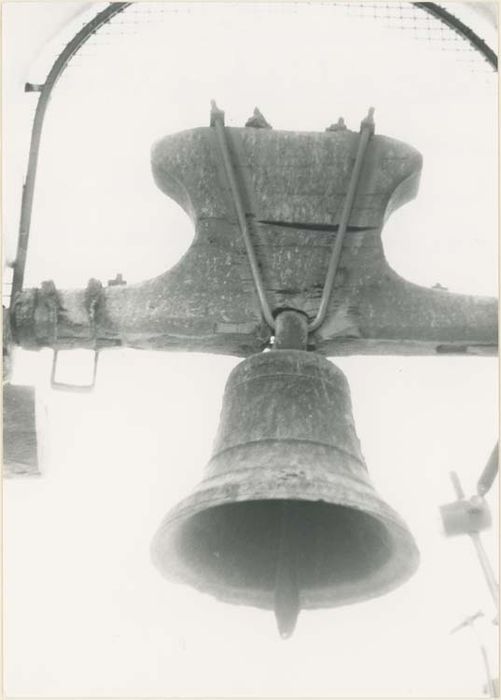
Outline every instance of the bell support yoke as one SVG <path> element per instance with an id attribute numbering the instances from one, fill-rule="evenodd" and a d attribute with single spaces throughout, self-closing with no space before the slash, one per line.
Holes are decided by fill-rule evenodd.
<path id="1" fill-rule="evenodd" d="M 92 323 L 87 311 L 85 290 L 57 290 L 56 326 L 39 289 L 26 289 L 17 294 L 11 314 L 14 342 L 28 349 L 124 346 L 147 349 L 211 352 L 245 357 L 269 346 L 274 330 L 263 316 L 242 231 L 242 211 L 265 296 L 273 315 L 287 308 L 305 313 L 312 325 L 321 304 L 331 253 L 341 232 L 344 237 L 323 322 L 309 334 L 309 348 L 326 355 L 376 354 L 495 354 L 497 349 L 497 299 L 454 294 L 441 289 L 427 289 L 402 279 L 386 262 L 381 239 L 382 226 L 392 212 L 416 196 L 422 164 L 422 155 L 405 143 L 372 133 L 367 143 L 348 222 L 341 231 L 361 134 L 345 128 L 326 132 L 297 132 L 248 127 L 224 127 L 225 140 L 242 207 L 239 217 L 215 122 L 211 125 L 169 135 L 155 144 L 152 151 L 152 172 L 159 188 L 183 207 L 194 223 L 195 235 L 190 248 L 173 268 L 151 280 L 128 286 L 114 286 L 104 289 Z"/>

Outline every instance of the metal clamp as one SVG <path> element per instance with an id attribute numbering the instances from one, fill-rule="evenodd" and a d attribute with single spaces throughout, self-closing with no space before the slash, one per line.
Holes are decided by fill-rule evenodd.
<path id="1" fill-rule="evenodd" d="M 55 284 L 52 280 L 41 282 L 41 287 L 38 293 L 38 314 L 39 316 L 37 326 L 38 326 L 37 333 L 47 338 L 49 343 L 54 344 L 57 340 L 58 313 L 60 305 Z"/>
<path id="2" fill-rule="evenodd" d="M 89 392 L 93 390 L 96 383 L 99 354 L 100 350 L 98 346 L 96 319 L 96 312 L 104 297 L 104 292 L 103 287 L 100 281 L 92 278 L 88 283 L 84 297 L 84 305 L 88 315 L 91 332 L 91 338 L 94 344 L 94 356 L 92 380 L 89 384 L 82 385 L 59 382 L 55 380 L 57 366 L 58 350 L 54 349 L 50 379 L 50 388 L 61 391 L 82 392 Z"/>
<path id="3" fill-rule="evenodd" d="M 450 476 L 456 495 L 456 501 L 440 507 L 445 533 L 447 535 L 458 535 L 465 534 L 469 536 L 473 544 L 490 593 L 497 611 L 499 611 L 499 589 L 495 574 L 483 546 L 479 532 L 490 525 L 490 516 L 487 504 L 482 497 L 477 495 L 467 501 L 457 473 L 453 471 Z"/>

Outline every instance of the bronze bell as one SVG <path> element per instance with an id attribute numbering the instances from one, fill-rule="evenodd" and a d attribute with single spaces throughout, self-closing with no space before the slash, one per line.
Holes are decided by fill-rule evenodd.
<path id="1" fill-rule="evenodd" d="M 234 368 L 226 385 L 218 433 L 205 477 L 195 491 L 168 514 L 153 540 L 153 559 L 168 579 L 187 583 L 226 602 L 275 610 L 280 634 L 286 638 L 293 632 L 299 609 L 330 607 L 353 603 L 388 592 L 410 577 L 417 567 L 419 555 L 413 537 L 397 513 L 381 500 L 371 484 L 355 430 L 348 384 L 344 374 L 323 356 L 301 350 L 276 350 L 249 357 Z"/>

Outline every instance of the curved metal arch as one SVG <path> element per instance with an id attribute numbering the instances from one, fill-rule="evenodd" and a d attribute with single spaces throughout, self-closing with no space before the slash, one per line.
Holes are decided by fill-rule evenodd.
<path id="1" fill-rule="evenodd" d="M 48 74 L 40 93 L 35 112 L 32 128 L 26 177 L 23 187 L 17 251 L 14 266 L 10 307 L 12 308 L 16 294 L 22 289 L 23 285 L 31 221 L 32 210 L 41 138 L 45 116 L 52 92 L 55 86 L 71 59 L 94 33 L 110 20 L 129 6 L 131 2 L 112 3 L 88 22 L 82 28 L 66 46 L 57 58 Z"/>
<path id="2" fill-rule="evenodd" d="M 444 8 L 436 3 L 430 2 L 412 2 L 414 6 L 424 11 L 438 19 L 454 31 L 460 35 L 472 45 L 474 49 L 481 53 L 492 68 L 497 72 L 498 68 L 498 63 L 497 54 L 487 45 L 485 41 L 459 19 Z"/>

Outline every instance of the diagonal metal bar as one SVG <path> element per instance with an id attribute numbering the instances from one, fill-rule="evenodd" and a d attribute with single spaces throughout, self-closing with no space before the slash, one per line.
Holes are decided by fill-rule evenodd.
<path id="1" fill-rule="evenodd" d="M 498 473 L 499 463 L 499 454 L 498 443 L 496 443 L 477 483 L 477 494 L 483 498 L 490 489 Z"/>
<path id="2" fill-rule="evenodd" d="M 213 99 L 211 103 L 211 123 L 215 128 L 227 178 L 231 191 L 235 207 L 251 270 L 263 317 L 270 328 L 275 329 L 275 322 L 268 303 L 259 266 L 252 243 L 246 215 L 230 154 L 225 131 L 224 120 L 224 112 L 218 109 Z"/>
<path id="3" fill-rule="evenodd" d="M 338 229 L 330 259 L 319 308 L 315 317 L 308 327 L 308 332 L 313 332 L 321 326 L 325 319 L 340 258 L 343 244 L 358 186 L 367 147 L 370 137 L 374 132 L 374 123 L 373 118 L 374 108 L 370 108 L 368 116 L 362 121 L 358 146 L 356 157 L 347 193 L 344 202 Z"/>

